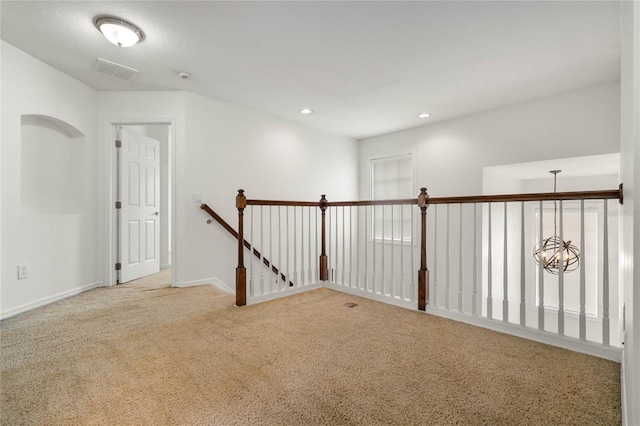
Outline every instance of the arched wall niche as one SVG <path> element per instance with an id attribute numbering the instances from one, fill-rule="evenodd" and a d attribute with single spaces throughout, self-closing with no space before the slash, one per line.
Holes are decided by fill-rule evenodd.
<path id="1" fill-rule="evenodd" d="M 74 126 L 57 118 L 45 115 L 27 114 L 21 116 L 21 197 L 23 209 L 34 214 L 79 214 L 83 212 L 83 205 L 86 197 L 85 184 L 87 180 L 86 148 L 85 135 Z"/>

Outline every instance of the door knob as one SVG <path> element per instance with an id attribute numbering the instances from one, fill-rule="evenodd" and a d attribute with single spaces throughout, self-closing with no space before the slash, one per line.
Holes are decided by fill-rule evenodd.
<path id="1" fill-rule="evenodd" d="M 153 214 L 157 216 L 159 215 L 159 212 L 157 211 Z"/>

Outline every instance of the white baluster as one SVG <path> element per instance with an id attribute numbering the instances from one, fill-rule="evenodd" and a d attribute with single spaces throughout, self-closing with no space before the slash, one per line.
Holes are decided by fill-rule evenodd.
<path id="1" fill-rule="evenodd" d="M 338 248 L 339 246 L 339 235 L 338 231 L 339 227 L 339 221 L 338 208 L 337 206 L 334 208 L 335 212 L 335 252 L 334 273 L 334 277 L 333 282 L 338 284 L 339 255 L 340 253 Z"/>
<path id="2" fill-rule="evenodd" d="M 603 227 L 603 298 L 602 296 L 603 304 L 603 346 L 610 346 L 610 329 L 609 306 L 609 261 L 608 238 L 609 240 L 608 231 L 608 205 L 607 200 L 604 200 L 604 214 L 603 218 L 604 222 Z"/>
<path id="3" fill-rule="evenodd" d="M 520 326 L 526 326 L 526 322 L 525 285 L 525 215 L 524 202 L 521 202 L 521 248 L 520 252 L 521 256 L 520 269 Z"/>
<path id="4" fill-rule="evenodd" d="M 394 207 L 392 204 L 391 209 L 391 242 L 390 257 L 391 257 L 390 270 L 391 295 L 394 298 L 397 294 L 395 285 L 394 266 L 394 211 Z"/>
<path id="5" fill-rule="evenodd" d="M 250 226 L 250 230 L 249 235 L 250 233 L 249 242 L 250 240 L 249 256 L 250 262 L 249 260 L 250 275 L 249 284 L 249 288 L 247 292 L 249 296 L 254 296 L 254 282 L 255 276 L 254 269 L 254 257 L 253 252 L 254 244 L 253 233 L 254 227 L 253 223 L 254 219 L 254 207 L 253 205 L 249 207 L 250 216 L 250 220 L 249 222 Z"/>
<path id="6" fill-rule="evenodd" d="M 538 330 L 544 330 L 544 274 L 544 258 L 542 258 L 539 263 L 538 272 Z M 542 249 L 542 243 L 544 239 L 543 234 L 543 201 L 539 201 L 539 247 Z M 541 252 L 542 257 L 542 251 Z"/>
<path id="7" fill-rule="evenodd" d="M 300 285 L 298 273 L 297 254 L 298 254 L 297 241 L 297 217 L 296 208 L 297 207 L 293 206 L 293 271 L 294 283 L 296 287 Z"/>
<path id="8" fill-rule="evenodd" d="M 308 283 L 310 284 L 314 283 L 312 273 L 314 264 L 312 260 L 312 248 L 313 246 L 312 241 L 312 237 L 311 216 L 312 208 L 310 205 L 308 208 Z"/>
<path id="9" fill-rule="evenodd" d="M 319 263 L 318 259 L 319 259 L 318 251 L 319 247 L 318 230 L 318 208 L 314 208 L 314 224 L 315 232 L 314 245 L 315 251 L 314 249 L 313 265 L 316 266 L 312 269 L 315 271 L 315 278 L 313 282 L 319 282 Z"/>
<path id="10" fill-rule="evenodd" d="M 462 313 L 463 307 L 463 275 L 462 270 L 463 244 L 463 205 L 459 203 L 459 242 L 458 265 L 459 273 L 458 278 L 459 278 L 458 301 L 458 311 Z"/>
<path id="11" fill-rule="evenodd" d="M 372 206 L 372 219 L 373 233 L 372 256 L 372 264 L 373 286 L 373 292 L 377 294 L 377 278 L 376 267 L 377 263 L 376 258 L 376 245 L 377 247 L 376 238 L 376 228 L 377 228 L 376 224 L 377 220 L 375 220 L 376 210 L 376 206 Z"/>
<path id="12" fill-rule="evenodd" d="M 559 239 L 562 245 L 560 255 L 560 267 L 558 273 L 558 296 L 559 300 L 558 319 L 558 335 L 563 336 L 564 334 L 564 269 L 568 259 L 565 259 L 564 239 L 563 220 L 563 201 L 559 199 Z M 566 253 L 567 257 L 570 253 Z"/>
<path id="13" fill-rule="evenodd" d="M 450 211 L 450 204 L 446 204 L 446 238 L 445 277 L 445 308 L 449 310 L 450 304 L 450 227 L 449 223 Z"/>
<path id="14" fill-rule="evenodd" d="M 288 286 L 291 281 L 290 254 L 290 228 L 289 211 L 290 209 L 288 205 L 286 208 L 286 272 L 287 270 L 286 277 L 286 286 Z"/>
<path id="15" fill-rule="evenodd" d="M 349 263 L 349 280 L 348 284 L 351 289 L 352 285 L 352 275 L 354 271 L 353 258 L 353 249 L 352 245 L 353 231 L 353 211 L 352 206 L 349 206 Z"/>
<path id="16" fill-rule="evenodd" d="M 414 233 L 414 210 L 413 206 L 410 207 L 411 219 L 411 240 L 410 245 L 411 257 L 410 255 L 411 263 L 411 271 L 410 280 L 411 284 L 410 293 L 412 300 L 417 301 L 418 297 L 417 296 L 416 276 L 417 271 L 415 268 L 415 261 L 417 246 L 413 244 L 415 234 Z"/>
<path id="17" fill-rule="evenodd" d="M 360 245 L 359 247 L 360 239 L 360 231 L 361 227 L 359 217 L 360 219 L 360 211 L 358 206 L 356 206 L 356 252 L 356 267 L 355 271 L 356 281 L 356 288 L 361 289 L 360 280 Z"/>
<path id="18" fill-rule="evenodd" d="M 580 237 L 580 250 L 581 256 L 580 263 L 580 302 L 579 325 L 579 339 L 586 342 L 586 271 L 585 260 L 586 260 L 585 251 L 585 219 L 584 214 L 585 210 L 584 205 L 584 198 L 581 202 L 581 214 Z"/>
<path id="19" fill-rule="evenodd" d="M 345 206 L 342 206 L 342 272 L 341 270 L 342 274 L 341 273 L 342 279 L 342 285 L 346 287 L 345 272 L 346 267 L 345 258 L 346 255 L 345 250 L 346 230 L 345 225 L 346 222 L 345 217 Z"/>
<path id="20" fill-rule="evenodd" d="M 260 209 L 260 250 L 259 248 L 260 255 L 259 259 L 260 263 L 258 264 L 260 273 L 260 294 L 263 295 L 265 294 L 265 286 L 264 279 L 265 281 L 264 266 L 264 233 L 263 218 L 264 216 L 263 207 L 261 204 Z"/>
<path id="21" fill-rule="evenodd" d="M 364 287 L 365 291 L 369 291 L 369 284 L 368 279 L 369 281 L 368 264 L 368 237 L 370 230 L 368 226 L 369 210 L 372 210 L 366 206 L 364 208 L 365 212 L 364 217 L 364 233 L 363 231 L 364 237 Z"/>
<path id="22" fill-rule="evenodd" d="M 278 281 L 279 285 L 282 286 L 282 282 L 281 281 L 284 274 L 284 270 L 282 260 L 282 241 L 281 222 L 282 218 L 281 216 L 282 206 L 278 206 L 278 233 L 277 231 L 278 237 L 278 270 L 279 268 Z M 287 286 L 287 282 L 285 280 L 284 284 Z"/>
<path id="23" fill-rule="evenodd" d="M 404 275 L 404 254 L 403 256 L 404 250 L 404 213 L 405 207 L 403 204 L 400 209 L 400 270 L 400 277 L 401 297 L 404 301 L 407 297 L 407 293 L 405 288 Z"/>
<path id="24" fill-rule="evenodd" d="M 304 207 L 300 205 L 300 215 L 301 219 L 300 220 L 301 223 L 300 232 L 300 284 L 302 287 L 305 283 L 305 277 L 306 273 L 305 264 L 305 245 L 304 238 L 305 234 L 304 229 Z"/>
<path id="25" fill-rule="evenodd" d="M 334 262 L 332 250 L 333 245 L 331 243 L 331 226 L 333 218 L 333 214 L 331 214 L 332 208 L 327 206 L 327 256 L 329 259 L 327 263 L 328 274 L 327 278 L 329 282 L 333 282 L 333 270 L 330 265 Z"/>
<path id="26" fill-rule="evenodd" d="M 503 322 L 509 322 L 508 290 L 508 242 L 507 238 L 508 228 L 508 209 L 507 202 L 504 202 L 504 218 L 503 241 L 503 314 Z"/>
<path id="27" fill-rule="evenodd" d="M 474 316 L 477 315 L 478 300 L 477 291 L 477 277 L 478 273 L 477 268 L 477 254 L 478 250 L 477 245 L 477 203 L 472 204 L 474 208 L 473 215 L 473 246 L 472 244 L 473 252 L 473 260 L 472 283 L 473 287 L 472 292 L 472 313 Z"/>
<path id="28" fill-rule="evenodd" d="M 277 275 L 275 280 L 274 280 L 272 275 L 274 263 L 273 245 L 272 218 L 273 212 L 272 206 L 269 206 L 269 259 L 270 263 L 268 276 L 270 277 L 269 282 L 269 293 L 273 293 L 274 291 L 273 287 L 275 282 L 277 283 Z"/>
<path id="29" fill-rule="evenodd" d="M 487 306 L 487 318 L 491 319 L 493 317 L 492 314 L 492 207 L 491 203 L 488 203 L 488 268 L 487 273 L 488 283 Z"/>
<path id="30" fill-rule="evenodd" d="M 385 205 L 381 206 L 382 211 L 381 220 L 382 224 L 381 225 L 381 237 L 382 235 L 381 242 L 381 294 L 383 295 L 387 294 L 387 284 L 385 278 L 385 246 L 384 241 L 385 243 Z"/>
<path id="31" fill-rule="evenodd" d="M 434 276 L 433 285 L 432 301 L 434 306 L 438 306 L 438 243 L 438 209 L 439 205 L 437 203 L 434 207 L 434 219 L 435 223 L 434 230 L 434 247 L 433 251 L 434 255 L 433 276 Z M 412 272 L 416 269 L 412 267 Z M 413 219 L 412 222 L 413 225 Z"/>

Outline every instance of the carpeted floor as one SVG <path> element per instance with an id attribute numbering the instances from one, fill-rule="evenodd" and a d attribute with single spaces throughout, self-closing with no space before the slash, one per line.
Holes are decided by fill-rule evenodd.
<path id="1" fill-rule="evenodd" d="M 234 308 L 233 297 L 207 285 L 182 289 L 168 288 L 169 276 L 166 272 L 114 288 L 97 289 L 3 321 L 1 333 L 1 425 L 449 425 L 620 425 L 619 364 L 326 289 L 321 289 L 250 307 Z M 352 301 L 357 307 L 343 306 Z"/>

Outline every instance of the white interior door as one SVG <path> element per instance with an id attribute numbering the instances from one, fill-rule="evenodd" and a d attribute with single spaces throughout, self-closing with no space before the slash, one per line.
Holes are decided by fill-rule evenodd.
<path id="1" fill-rule="evenodd" d="M 121 139 L 119 174 L 119 198 L 121 202 L 119 226 L 119 253 L 121 268 L 119 281 L 122 283 L 148 275 L 159 272 L 160 266 L 160 229 L 159 211 L 160 179 L 159 142 L 155 140 L 126 129 L 121 129 Z"/>

